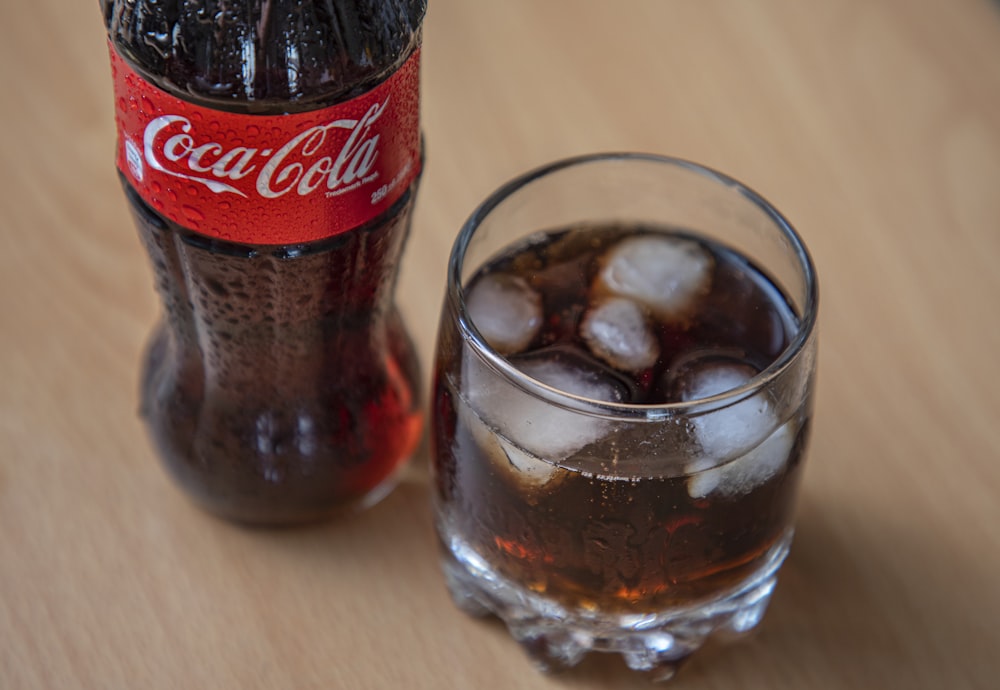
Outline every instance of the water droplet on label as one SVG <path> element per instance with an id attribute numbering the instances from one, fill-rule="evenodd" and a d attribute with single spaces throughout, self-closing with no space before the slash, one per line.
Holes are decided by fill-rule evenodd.
<path id="1" fill-rule="evenodd" d="M 262 154 L 264 156 L 270 156 L 272 153 L 272 149 L 269 148 L 264 150 L 263 149 Z"/>
<path id="2" fill-rule="evenodd" d="M 186 191 L 189 196 L 197 197 L 199 194 L 199 189 L 194 185 L 189 185 L 186 187 Z"/>
<path id="3" fill-rule="evenodd" d="M 246 128 L 246 133 L 248 136 L 255 137 L 260 134 L 260 128 L 255 125 L 251 125 Z"/>
<path id="4" fill-rule="evenodd" d="M 231 202 L 225 201 L 220 201 L 218 204 L 218 208 L 222 210 L 229 210 L 232 206 Z"/>
<path id="5" fill-rule="evenodd" d="M 155 111 L 155 107 L 151 100 L 147 96 L 142 96 L 141 99 L 142 110 L 147 114 L 151 114 Z"/>
<path id="6" fill-rule="evenodd" d="M 157 194 L 162 193 L 162 186 L 159 182 L 153 181 L 150 186 L 152 191 Z"/>
<path id="7" fill-rule="evenodd" d="M 194 223 L 198 223 L 204 220 L 205 216 L 200 210 L 188 205 L 182 205 L 182 211 L 185 217 L 190 221 Z"/>

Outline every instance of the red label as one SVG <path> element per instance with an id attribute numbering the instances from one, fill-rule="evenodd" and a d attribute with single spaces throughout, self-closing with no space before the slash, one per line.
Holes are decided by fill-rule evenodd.
<path id="1" fill-rule="evenodd" d="M 115 86 L 118 144 L 117 165 L 141 196 L 162 215 L 199 233 L 235 242 L 257 244 L 292 244 L 321 239 L 345 232 L 374 218 L 399 199 L 420 171 L 419 100 L 419 51 L 415 52 L 393 76 L 359 97 L 325 109 L 283 116 L 235 114 L 198 106 L 175 97 L 144 80 L 111 48 L 111 62 Z"/>

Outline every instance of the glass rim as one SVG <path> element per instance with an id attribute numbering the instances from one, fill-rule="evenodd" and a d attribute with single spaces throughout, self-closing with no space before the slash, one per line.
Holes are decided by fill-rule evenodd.
<path id="1" fill-rule="evenodd" d="M 476 207 L 462 226 L 454 242 L 449 259 L 446 292 L 447 298 L 455 308 L 462 337 L 481 360 L 496 373 L 528 394 L 569 411 L 592 416 L 639 421 L 653 421 L 723 408 L 756 394 L 771 384 L 792 366 L 805 349 L 816 329 L 819 292 L 814 263 L 804 242 L 789 221 L 764 197 L 733 177 L 689 160 L 659 154 L 632 152 L 607 152 L 580 155 L 562 159 L 540 166 L 513 178 L 496 189 Z M 737 192 L 752 203 L 767 216 L 790 243 L 803 276 L 806 290 L 797 331 L 789 344 L 775 360 L 742 386 L 714 395 L 688 401 L 651 404 L 619 403 L 602 401 L 572 394 L 546 384 L 526 374 L 488 344 L 471 319 L 465 302 L 462 275 L 466 251 L 477 230 L 493 211 L 516 193 L 542 178 L 565 169 L 613 161 L 622 162 L 636 161 L 659 164 L 696 174 Z"/>

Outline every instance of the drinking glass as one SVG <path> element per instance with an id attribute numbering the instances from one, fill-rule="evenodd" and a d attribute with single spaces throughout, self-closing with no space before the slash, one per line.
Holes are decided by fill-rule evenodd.
<path id="1" fill-rule="evenodd" d="M 648 154 L 616 153 L 580 157 L 549 164 L 503 185 L 477 208 L 459 232 L 451 254 L 437 346 L 433 404 L 434 504 L 446 580 L 455 603 L 468 614 L 496 614 L 539 665 L 550 670 L 575 665 L 590 651 L 619 653 L 630 667 L 664 680 L 711 635 L 745 633 L 761 621 L 792 540 L 794 507 L 810 428 L 816 353 L 817 284 L 813 264 L 799 235 L 773 206 L 735 179 L 690 162 Z M 620 363 L 579 332 L 595 322 L 597 308 L 608 300 L 608 272 L 657 271 L 659 242 L 693 252 L 675 267 L 713 284 L 699 287 L 660 337 L 656 362 Z M 476 313 L 469 293 L 484 276 L 503 276 L 498 294 L 541 304 L 543 310 L 497 326 L 489 312 Z M 647 293 L 636 297 L 624 289 L 610 297 L 638 303 L 643 324 L 663 317 Z M 553 292 L 581 295 L 584 306 L 549 314 Z M 569 245 L 581 247 L 586 260 L 561 264 Z M 579 368 L 583 383 L 561 379 L 564 364 Z M 629 254 L 620 247 L 636 234 L 649 242 Z M 615 269 L 608 268 L 615 252 L 628 255 Z M 648 390 L 659 390 L 665 398 L 649 403 Z M 556 321 L 561 330 L 555 345 L 549 332 Z M 608 375 L 590 388 L 585 380 Z M 777 348 L 762 362 L 759 352 Z"/>

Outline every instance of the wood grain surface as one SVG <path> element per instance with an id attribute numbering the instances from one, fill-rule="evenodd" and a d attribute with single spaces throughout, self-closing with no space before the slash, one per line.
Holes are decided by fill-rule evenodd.
<path id="1" fill-rule="evenodd" d="M 431 0 L 425 33 L 422 96 L 428 159 L 398 294 L 428 375 L 447 255 L 458 227 L 477 202 L 508 177 L 557 157 L 600 150 L 643 150 L 686 157 L 728 172 L 761 192 L 793 221 L 812 249 L 822 281 L 819 405 L 794 544 L 768 616 L 756 635 L 736 645 L 712 647 L 689 664 L 673 684 L 679 688 L 997 688 L 1000 679 L 1000 4 L 989 0 L 756 0 L 624 0 L 620 2 Z M 408 688 L 643 688 L 617 659 L 595 658 L 562 677 L 541 676 L 496 623 L 468 619 L 450 605 L 437 566 L 423 449 L 396 493 L 363 515 L 305 529 L 255 532 L 220 522 L 192 507 L 166 477 L 151 452 L 136 412 L 139 355 L 159 312 L 151 275 L 114 173 L 111 81 L 97 3 L 91 0 L 0 3 L 0 684 L 0 688 Z"/>

